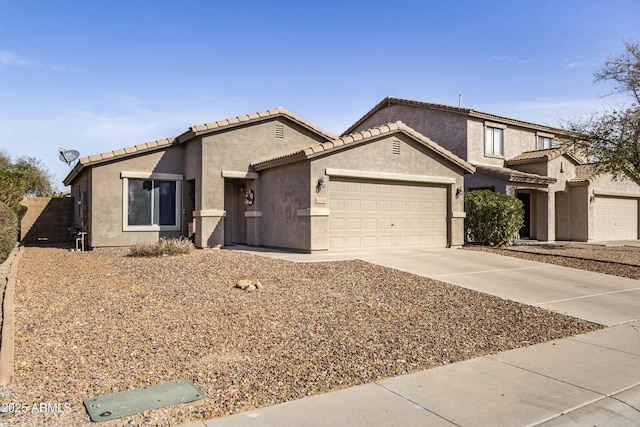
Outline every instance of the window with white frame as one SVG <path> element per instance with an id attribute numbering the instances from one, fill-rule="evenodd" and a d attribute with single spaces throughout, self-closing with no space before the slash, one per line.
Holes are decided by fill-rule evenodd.
<path id="1" fill-rule="evenodd" d="M 123 229 L 132 231 L 169 230 L 180 230 L 180 225 L 181 175 L 167 174 L 123 173 Z"/>
<path id="2" fill-rule="evenodd" d="M 553 138 L 552 137 L 539 135 L 537 138 L 537 149 L 539 150 L 552 148 L 552 142 Z"/>
<path id="3" fill-rule="evenodd" d="M 504 140 L 504 129 L 500 127 L 495 127 L 488 125 L 485 128 L 485 154 L 490 155 L 499 156 L 503 156 Z"/>

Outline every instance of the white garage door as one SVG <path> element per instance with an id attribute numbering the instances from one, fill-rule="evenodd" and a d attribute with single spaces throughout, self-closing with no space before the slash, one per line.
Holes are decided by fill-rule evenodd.
<path id="1" fill-rule="evenodd" d="M 330 182 L 330 223 L 329 227 L 330 248 L 336 250 L 353 250 L 362 249 L 422 247 L 431 248 L 442 248 L 447 246 L 447 207 L 446 200 L 447 192 L 444 186 L 376 181 L 332 180 Z"/>
<path id="2" fill-rule="evenodd" d="M 595 200 L 595 207 L 594 211 L 595 219 L 595 240 L 613 240 L 638 239 L 638 203 L 637 199 L 629 198 L 613 197 L 597 196 Z"/>

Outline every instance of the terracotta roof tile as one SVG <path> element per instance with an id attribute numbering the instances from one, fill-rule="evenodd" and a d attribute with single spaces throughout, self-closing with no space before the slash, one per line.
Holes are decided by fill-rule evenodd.
<path id="1" fill-rule="evenodd" d="M 79 160 L 64 181 L 67 186 L 85 165 L 92 165 L 106 159 L 112 159 L 132 155 L 150 150 L 159 149 L 175 143 L 182 143 L 192 138 L 197 134 L 212 132 L 230 126 L 234 126 L 261 120 L 271 117 L 285 117 L 312 131 L 321 136 L 328 141 L 336 138 L 334 135 L 295 115 L 282 108 L 277 108 L 266 111 L 252 114 L 194 126 L 191 126 L 187 131 L 175 138 L 167 138 L 148 143 L 111 151 L 108 155 L 94 155 L 90 157 L 84 157 Z"/>
<path id="2" fill-rule="evenodd" d="M 252 166 L 259 168 L 270 163 L 281 163 L 283 159 L 289 158 L 293 160 L 296 156 L 302 154 L 307 158 L 324 151 L 330 151 L 339 149 L 343 146 L 355 144 L 367 140 L 401 131 L 408 134 L 426 146 L 439 153 L 468 172 L 475 172 L 474 166 L 437 144 L 418 132 L 400 122 L 396 122 L 376 128 L 366 130 L 349 135 L 331 141 L 333 148 L 326 143 L 316 145 L 297 152 L 256 163 Z"/>
<path id="3" fill-rule="evenodd" d="M 565 154 L 566 150 L 559 148 L 553 148 L 549 149 L 536 150 L 524 152 L 507 160 L 507 163 L 526 162 L 534 160 L 546 161 L 551 160 Z"/>
<path id="4" fill-rule="evenodd" d="M 567 132 L 561 129 L 519 120 L 482 112 L 468 108 L 459 107 L 442 104 L 392 97 L 390 96 L 385 98 L 376 105 L 346 130 L 342 135 L 353 133 L 356 128 L 363 123 L 376 112 L 392 105 L 408 105 L 420 108 L 442 110 L 502 122 L 533 129 L 548 131 L 554 133 L 566 134 Z"/>
<path id="5" fill-rule="evenodd" d="M 585 164 L 576 166 L 576 176 L 568 182 L 572 184 L 589 184 L 598 178 L 600 174 L 597 170 L 596 166 L 592 164 Z"/>
<path id="6" fill-rule="evenodd" d="M 495 166 L 479 165 L 475 164 L 476 173 L 481 173 L 497 177 L 505 180 L 511 182 L 533 183 L 540 184 L 549 184 L 557 181 L 555 178 L 531 173 L 524 172 L 513 169 Z"/>

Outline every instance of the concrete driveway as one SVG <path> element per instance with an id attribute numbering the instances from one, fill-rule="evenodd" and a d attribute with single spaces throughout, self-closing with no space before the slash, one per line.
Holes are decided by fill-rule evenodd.
<path id="1" fill-rule="evenodd" d="M 640 281 L 565 267 L 480 252 L 457 249 L 445 249 L 441 250 L 420 250 L 350 253 L 349 257 L 431 278 L 500 297 L 540 307 L 608 326 L 616 325 L 640 319 Z"/>

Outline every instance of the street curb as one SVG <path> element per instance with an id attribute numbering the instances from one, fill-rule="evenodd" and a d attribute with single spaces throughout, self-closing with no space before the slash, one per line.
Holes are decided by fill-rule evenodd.
<path id="1" fill-rule="evenodd" d="M 8 276 L 4 294 L 2 313 L 2 331 L 0 347 L 0 385 L 8 385 L 13 383 L 14 377 L 14 368 L 13 364 L 14 354 L 14 328 L 15 324 L 14 307 L 14 301 L 15 287 L 19 261 L 22 257 L 23 247 L 20 247 L 14 250 L 15 255 L 13 258 Z"/>

